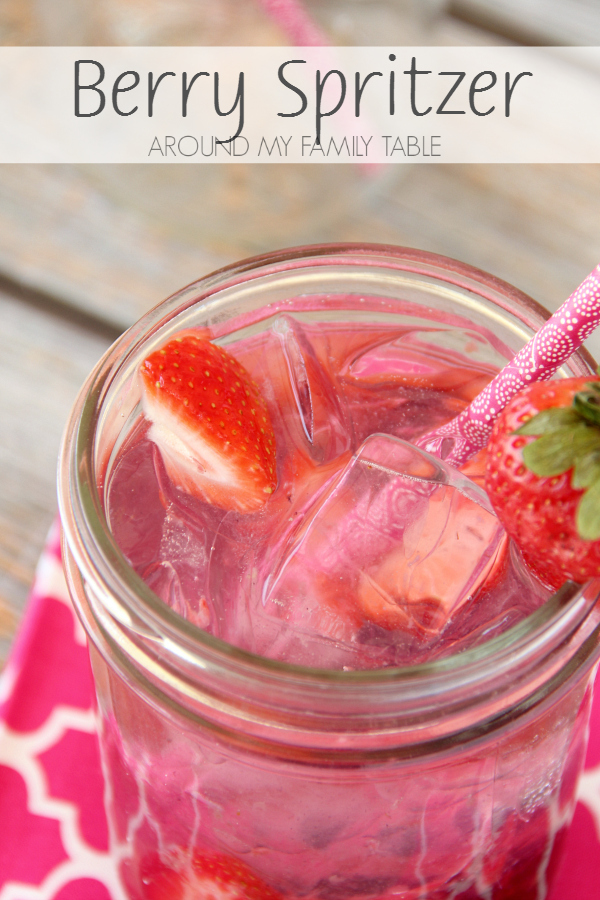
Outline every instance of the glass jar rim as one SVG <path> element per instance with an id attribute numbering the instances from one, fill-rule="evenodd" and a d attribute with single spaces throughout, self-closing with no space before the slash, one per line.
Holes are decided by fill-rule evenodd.
<path id="1" fill-rule="evenodd" d="M 309 667 L 272 660 L 228 644 L 180 616 L 154 594 L 131 567 L 113 539 L 105 517 L 97 485 L 94 435 L 104 413 L 103 404 L 113 376 L 138 346 L 174 315 L 222 289 L 266 274 L 311 265 L 380 265 L 445 281 L 467 290 L 476 288 L 480 296 L 499 304 L 516 316 L 519 309 L 540 325 L 550 314 L 528 296 L 502 280 L 464 263 L 425 251 L 380 244 L 328 244 L 292 248 L 248 258 L 203 277 L 159 304 L 115 342 L 88 378 L 77 399 L 63 438 L 59 470 L 59 507 L 66 544 L 79 570 L 100 586 L 98 592 L 106 609 L 126 627 L 134 621 L 141 632 L 165 634 L 185 656 L 198 652 L 222 669 L 235 667 L 247 677 L 263 677 L 269 682 L 296 683 L 341 692 L 378 685 L 398 689 L 403 685 L 424 686 L 450 677 L 476 684 L 486 672 L 528 651 L 537 643 L 547 654 L 586 619 L 598 591 L 568 584 L 531 615 L 506 632 L 467 651 L 420 665 L 357 671 L 344 671 Z M 594 371 L 592 358 L 583 350 L 576 365 L 583 375 Z"/>

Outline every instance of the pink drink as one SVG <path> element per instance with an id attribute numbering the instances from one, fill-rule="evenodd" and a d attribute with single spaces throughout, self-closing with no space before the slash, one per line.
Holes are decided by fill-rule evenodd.
<path id="1" fill-rule="evenodd" d="M 184 494 L 171 483 L 135 400 L 141 348 L 109 399 L 126 426 L 108 412 L 95 455 L 109 527 L 131 567 L 162 600 L 156 601 L 117 559 L 113 571 L 128 583 L 117 591 L 114 578 L 93 585 L 81 547 L 67 565 L 72 589 L 94 646 L 92 656 L 99 698 L 113 846 L 130 900 L 207 899 L 371 900 L 543 900 L 573 808 L 576 780 L 583 761 L 590 701 L 589 676 L 598 641 L 596 593 L 569 589 L 554 597 L 524 569 L 477 484 L 480 460 L 449 479 L 413 457 L 407 443 L 461 411 L 511 352 L 481 317 L 459 316 L 443 295 L 439 309 L 414 307 L 420 274 L 399 301 L 339 293 L 277 302 L 253 313 L 212 319 L 211 336 L 245 365 L 267 400 L 277 439 L 278 488 L 261 511 L 249 514 L 225 511 Z M 188 309 L 183 327 L 208 324 L 199 306 L 196 324 Z M 425 255 L 417 267 L 445 280 Z M 462 287 L 467 269 L 447 280 Z M 569 663 L 577 650 L 586 665 Z M 353 252 L 339 251 L 346 266 Z"/>
<path id="2" fill-rule="evenodd" d="M 276 437 L 278 488 L 262 510 L 252 514 L 228 511 L 190 496 L 170 481 L 147 420 L 140 421 L 113 468 L 107 492 L 109 521 L 116 540 L 139 575 L 172 608 L 210 633 L 245 650 L 289 663 L 346 670 L 416 664 L 445 656 L 506 630 L 538 607 L 550 595 L 523 566 L 479 488 L 457 474 L 456 485 L 439 486 L 434 462 L 415 496 L 414 481 L 396 476 L 407 465 L 406 450 L 395 438 L 409 441 L 458 414 L 496 372 L 481 361 L 487 338 L 473 332 L 417 327 L 314 322 L 301 315 L 277 315 L 264 332 L 226 345 L 230 353 L 243 364 L 266 398 Z M 467 468 L 477 479 L 483 468 L 482 458 Z"/>

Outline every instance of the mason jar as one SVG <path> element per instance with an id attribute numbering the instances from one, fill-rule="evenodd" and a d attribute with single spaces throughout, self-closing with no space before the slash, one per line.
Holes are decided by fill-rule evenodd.
<path id="1" fill-rule="evenodd" d="M 138 369 L 147 354 L 183 328 L 208 328 L 215 340 L 227 342 L 242 328 L 259 334 L 279 312 L 299 310 L 311 320 L 351 323 L 400 321 L 428 326 L 439 322 L 448 333 L 475 328 L 489 337 L 478 347 L 495 365 L 514 354 L 549 316 L 547 312 L 513 287 L 462 263 L 417 250 L 375 245 L 331 245 L 286 250 L 243 261 L 192 284 L 152 310 L 113 345 L 84 384 L 67 427 L 60 460 L 59 487 L 65 572 L 72 598 L 88 637 L 95 681 L 111 846 L 126 896 L 134 900 L 209 898 L 323 900 L 541 900 L 546 896 L 574 809 L 577 780 L 584 761 L 595 665 L 600 652 L 600 583 L 566 584 L 530 615 L 476 646 L 415 665 L 354 671 L 299 665 L 255 655 L 210 634 L 158 598 L 129 563 L 108 527 L 107 494 L 121 452 L 142 418 Z M 559 377 L 593 373 L 593 361 L 581 350 L 560 370 Z"/>

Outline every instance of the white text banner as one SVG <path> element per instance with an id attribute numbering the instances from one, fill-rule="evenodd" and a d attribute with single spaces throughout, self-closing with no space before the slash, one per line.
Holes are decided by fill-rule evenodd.
<path id="1" fill-rule="evenodd" d="M 600 48 L 450 47 L 161 47 L 101 47 L 59 48 L 1 47 L 0 52 L 0 161 L 10 163 L 361 163 L 600 163 Z"/>

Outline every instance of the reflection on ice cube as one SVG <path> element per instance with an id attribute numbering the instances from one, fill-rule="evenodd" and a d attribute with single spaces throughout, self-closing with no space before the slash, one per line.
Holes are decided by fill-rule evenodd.
<path id="1" fill-rule="evenodd" d="M 303 453 L 316 464 L 327 462 L 349 449 L 351 445 L 351 427 L 327 364 L 327 355 L 319 345 L 319 331 L 303 325 L 290 315 L 279 315 L 269 330 L 236 346 L 236 357 L 252 373 L 269 406 L 279 451 L 292 448 Z"/>
<path id="2" fill-rule="evenodd" d="M 345 419 L 334 385 L 311 344 L 309 330 L 302 327 L 292 316 L 280 316 L 274 324 L 273 331 L 278 337 L 287 368 L 290 390 L 294 398 L 299 420 L 312 450 L 312 456 L 320 462 L 335 458 L 349 448 L 348 423 Z"/>
<path id="3" fill-rule="evenodd" d="M 226 633 L 233 613 L 226 600 L 234 597 L 251 541 L 239 526 L 242 515 L 214 507 L 186 494 L 169 481 L 159 451 L 151 441 L 143 439 L 132 443 L 125 451 L 112 475 L 108 495 L 108 514 L 114 537 L 134 569 L 152 590 L 175 611 L 200 627 L 218 636 Z"/>
<path id="4" fill-rule="evenodd" d="M 174 610 L 181 615 L 186 617 L 202 628 L 207 629 L 214 617 L 209 605 L 205 583 L 208 569 L 209 556 L 205 537 L 194 533 L 186 522 L 181 519 L 172 507 L 167 509 L 163 523 L 162 538 L 156 559 L 140 574 L 149 587 Z"/>
<path id="5" fill-rule="evenodd" d="M 433 390 L 454 391 L 458 396 L 470 401 L 496 373 L 496 368 L 489 362 L 495 358 L 499 368 L 505 364 L 505 359 L 495 352 L 487 340 L 475 332 L 467 332 L 454 328 L 437 329 L 432 327 L 416 329 L 410 325 L 381 340 L 372 342 L 349 360 L 339 372 L 346 381 L 376 385 L 412 386 Z"/>
<path id="6" fill-rule="evenodd" d="M 267 655 L 310 665 L 342 665 L 352 667 L 398 664 L 407 652 L 414 661 L 420 650 L 444 639 L 443 634 L 461 608 L 471 604 L 501 569 L 506 551 L 507 539 L 483 492 L 461 474 L 447 469 L 400 439 L 377 434 L 368 438 L 276 558 L 270 561 L 272 575 L 266 581 L 260 599 L 263 614 L 279 627 L 265 629 L 265 639 L 274 643 L 257 649 Z"/>
<path id="7" fill-rule="evenodd" d="M 235 355 L 253 375 L 269 405 L 275 430 L 279 455 L 295 450 L 319 465 L 358 447 L 373 432 L 387 433 L 410 441 L 457 415 L 495 374 L 493 367 L 484 365 L 479 357 L 481 340 L 479 336 L 454 329 L 419 328 L 406 324 L 398 325 L 363 323 L 360 328 L 349 329 L 346 323 L 331 321 L 324 330 L 321 322 L 302 321 L 295 315 L 281 314 L 274 318 L 269 328 L 236 344 Z"/>
<path id="8" fill-rule="evenodd" d="M 478 360 L 481 340 L 475 335 L 448 328 L 440 330 L 426 327 L 419 329 L 406 325 L 391 331 L 365 329 L 361 342 L 341 362 L 339 369 L 339 387 L 351 416 L 352 426 L 357 444 L 375 431 L 392 435 L 410 441 L 457 415 L 480 391 L 496 372 L 492 367 L 483 365 Z"/>

